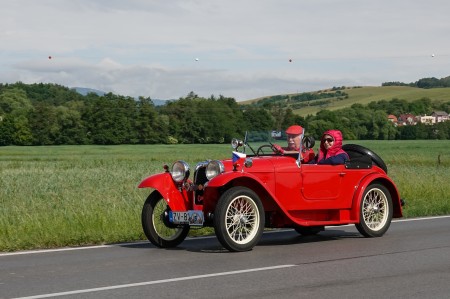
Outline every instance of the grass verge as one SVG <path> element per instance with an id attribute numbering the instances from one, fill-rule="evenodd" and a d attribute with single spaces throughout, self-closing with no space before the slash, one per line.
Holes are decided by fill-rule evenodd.
<path id="1" fill-rule="evenodd" d="M 231 150 L 229 145 L 123 145 L 119 146 L 64 146 L 42 147 L 0 147 L 0 251 L 10 251 L 26 249 L 109 243 L 145 239 L 140 222 L 141 207 L 151 190 L 136 188 L 140 181 L 147 176 L 161 171 L 164 163 L 171 165 L 174 160 L 182 158 L 191 165 L 208 158 L 229 158 Z M 402 197 L 407 200 L 407 206 L 404 210 L 405 217 L 411 217 L 450 214 L 450 153 L 448 149 L 448 141 L 359 141 L 354 143 L 360 144 L 373 150 L 383 158 L 388 166 L 390 176 L 396 183 Z M 213 231 L 209 229 L 192 230 L 192 235 L 202 235 Z"/>

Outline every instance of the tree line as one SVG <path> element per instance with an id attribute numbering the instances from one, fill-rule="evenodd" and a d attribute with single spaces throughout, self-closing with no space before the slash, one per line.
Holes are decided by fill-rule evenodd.
<path id="1" fill-rule="evenodd" d="M 98 144 L 102 145 L 137 144 L 214 143 L 229 143 L 233 137 L 242 137 L 247 130 L 281 130 L 295 123 L 305 127 L 307 134 L 317 137 L 324 131 L 331 128 L 341 129 L 346 139 L 450 139 L 450 122 L 440 123 L 433 126 L 420 125 L 408 127 L 396 127 L 386 119 L 388 114 L 415 113 L 429 114 L 435 110 L 450 111 L 450 102 L 437 104 L 426 98 L 412 102 L 396 99 L 389 101 L 372 102 L 368 105 L 355 104 L 351 107 L 335 111 L 323 110 L 313 116 L 302 117 L 294 114 L 292 109 L 282 105 L 272 105 L 265 107 L 239 105 L 233 98 L 221 96 L 200 97 L 193 92 L 184 97 L 157 107 L 149 97 L 134 98 L 110 93 L 103 95 L 92 93 L 82 95 L 71 89 L 55 84 L 26 84 L 19 82 L 14 84 L 0 84 L 0 145 L 55 145 Z"/>
<path id="2" fill-rule="evenodd" d="M 409 83 L 405 83 L 397 81 L 390 82 L 386 82 L 382 83 L 382 86 L 406 86 L 422 88 L 428 89 L 431 88 L 441 88 L 450 87 L 450 76 L 445 77 L 440 79 L 433 77 L 419 79 L 418 81 Z"/>

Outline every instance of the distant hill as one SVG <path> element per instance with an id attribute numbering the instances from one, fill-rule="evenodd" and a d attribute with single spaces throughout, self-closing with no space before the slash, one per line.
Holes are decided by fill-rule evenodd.
<path id="1" fill-rule="evenodd" d="M 81 87 L 73 87 L 72 90 L 74 90 L 80 94 L 84 96 L 85 96 L 90 93 L 93 93 L 99 95 L 97 96 L 102 96 L 106 94 L 106 92 L 94 89 Z M 153 102 L 155 106 L 159 106 L 163 105 L 167 103 L 167 100 L 152 99 L 152 103 Z"/>
<path id="2" fill-rule="evenodd" d="M 389 101 L 395 98 L 408 101 L 412 101 L 427 97 L 433 101 L 450 101 L 450 88 L 432 88 L 428 89 L 405 86 L 383 86 L 375 87 L 371 86 L 359 87 L 349 87 L 335 88 L 306 93 L 292 94 L 287 94 L 263 97 L 255 99 L 239 102 L 240 105 L 261 106 L 275 104 L 285 107 L 290 107 L 296 115 L 306 116 L 310 114 L 314 115 L 319 111 L 324 109 L 331 110 L 335 110 L 345 108 L 357 103 L 359 104 L 366 105 L 370 102 L 384 100 Z"/>
<path id="3" fill-rule="evenodd" d="M 160 106 L 164 105 L 169 101 L 167 100 L 162 100 L 156 99 L 152 99 L 152 103 L 153 102 L 155 106 Z"/>
<path id="4" fill-rule="evenodd" d="M 74 90 L 80 94 L 84 96 L 85 96 L 90 93 L 93 93 L 99 95 L 97 96 L 102 96 L 106 94 L 106 92 L 94 89 L 81 87 L 73 87 L 72 90 Z"/>

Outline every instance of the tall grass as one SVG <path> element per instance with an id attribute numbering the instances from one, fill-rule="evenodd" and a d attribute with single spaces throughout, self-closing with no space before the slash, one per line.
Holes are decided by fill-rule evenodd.
<path id="1" fill-rule="evenodd" d="M 140 221 L 140 212 L 144 201 L 150 190 L 137 189 L 138 183 L 148 175 L 162 171 L 164 162 L 170 165 L 174 160 L 181 158 L 192 164 L 208 157 L 229 157 L 229 146 L 219 145 L 160 145 L 130 146 L 69 146 L 47 147 L 0 147 L 0 251 L 11 250 L 112 242 L 143 239 Z"/>
<path id="2" fill-rule="evenodd" d="M 140 181 L 148 175 L 161 172 L 163 163 L 169 164 L 178 159 L 183 159 L 192 166 L 199 161 L 210 158 L 229 158 L 231 151 L 230 145 L 123 145 L 119 146 L 64 146 L 42 147 L 0 147 L 0 251 L 87 244 L 96 244 L 144 239 L 140 222 L 141 207 L 150 190 L 136 188 Z M 408 202 L 404 212 L 406 217 L 431 215 L 450 214 L 450 158 L 449 141 L 360 141 L 354 142 L 371 148 L 384 159 L 389 169 L 389 174 L 396 183 L 401 194 Z"/>

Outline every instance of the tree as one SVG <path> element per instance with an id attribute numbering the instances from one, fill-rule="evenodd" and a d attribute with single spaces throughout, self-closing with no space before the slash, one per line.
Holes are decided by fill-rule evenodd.
<path id="1" fill-rule="evenodd" d="M 17 115 L 12 121 L 13 129 L 14 131 L 12 137 L 12 144 L 17 145 L 32 145 L 33 141 L 33 136 L 29 126 L 27 117 L 24 115 Z"/>
<path id="2" fill-rule="evenodd" d="M 0 144 L 5 145 L 32 145 L 32 135 L 28 121 L 27 115 L 33 108 L 33 107 L 25 92 L 18 88 L 3 88 L 0 94 L 0 116 L 2 116 L 1 128 L 3 132 L 0 135 Z"/>
<path id="3" fill-rule="evenodd" d="M 86 105 L 82 117 L 87 127 L 87 133 L 94 144 L 121 144 L 132 143 L 136 141 L 135 137 L 132 133 L 133 127 L 132 122 L 136 115 L 134 100 L 127 98 L 122 98 L 111 93 L 101 97 L 90 94 L 90 101 L 86 101 Z"/>
<path id="4" fill-rule="evenodd" d="M 268 131 L 274 129 L 275 122 L 273 118 L 266 109 L 262 108 L 250 108 L 243 112 L 244 118 L 246 125 L 247 130 L 264 131 Z"/>
<path id="5" fill-rule="evenodd" d="M 15 129 L 13 119 L 14 118 L 7 116 L 1 118 L 0 125 L 0 146 L 5 146 L 14 144 L 13 143 L 13 137 Z"/>
<path id="6" fill-rule="evenodd" d="M 308 123 L 308 131 L 310 135 L 315 137 L 316 138 L 321 138 L 322 134 L 326 131 L 334 127 L 333 123 L 329 121 L 322 119 L 317 119 L 309 122 Z"/>
<path id="7" fill-rule="evenodd" d="M 4 90 L 0 94 L 0 114 L 4 113 L 5 114 L 25 115 L 29 111 L 33 108 L 31 102 L 28 98 L 26 92 L 18 88 L 9 88 Z"/>
<path id="8" fill-rule="evenodd" d="M 139 97 L 137 104 L 137 116 L 134 125 L 135 129 L 139 143 L 146 144 L 152 144 L 157 143 L 164 142 L 164 128 L 158 120 L 158 116 L 154 105 L 150 98 Z"/>
<path id="9" fill-rule="evenodd" d="M 432 78 L 423 78 L 419 80 L 416 82 L 416 86 L 420 88 L 427 88 L 442 87 L 441 84 L 440 80 L 434 77 L 430 77 Z"/>
<path id="10" fill-rule="evenodd" d="M 410 103 L 409 108 L 409 112 L 410 112 L 417 115 L 422 114 L 431 114 L 432 110 L 433 110 L 432 105 L 431 99 L 425 97 L 414 101 Z"/>
<path id="11" fill-rule="evenodd" d="M 416 126 L 402 126 L 399 131 L 399 133 L 400 139 L 407 140 L 415 140 L 416 138 Z"/>
<path id="12" fill-rule="evenodd" d="M 29 113 L 29 122 L 30 126 L 33 136 L 33 145 L 53 145 L 56 138 L 59 133 L 59 128 L 57 120 L 57 113 L 55 107 L 44 102 L 40 102 L 35 105 L 34 110 Z"/>
<path id="13" fill-rule="evenodd" d="M 78 110 L 71 109 L 65 106 L 57 106 L 56 109 L 56 117 L 59 130 L 58 134 L 55 137 L 54 144 L 87 144 L 89 143 L 86 132 L 86 129 L 81 119 L 81 114 Z"/>

